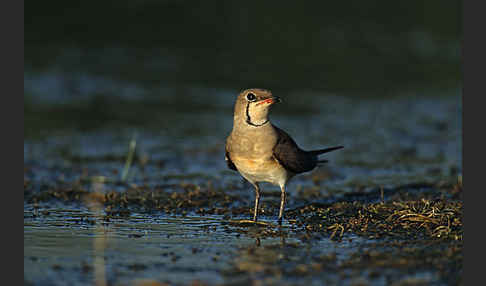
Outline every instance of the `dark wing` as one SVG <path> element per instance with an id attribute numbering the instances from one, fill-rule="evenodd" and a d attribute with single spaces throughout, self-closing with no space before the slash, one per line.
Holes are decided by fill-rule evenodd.
<path id="1" fill-rule="evenodd" d="M 294 141 L 286 132 L 275 126 L 274 127 L 278 134 L 278 139 L 276 144 L 273 150 L 273 154 L 276 160 L 286 169 L 296 174 L 310 171 L 316 167 L 317 161 L 317 156 L 305 151 L 300 149 Z"/>
<path id="2" fill-rule="evenodd" d="M 225 146 L 225 160 L 229 169 L 231 169 L 237 171 L 237 169 L 233 162 L 232 161 L 230 157 L 230 155 Z"/>

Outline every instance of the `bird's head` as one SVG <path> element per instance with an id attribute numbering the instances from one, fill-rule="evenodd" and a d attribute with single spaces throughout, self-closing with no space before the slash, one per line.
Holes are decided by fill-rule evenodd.
<path id="1" fill-rule="evenodd" d="M 252 88 L 254 89 L 247 89 L 243 91 L 239 94 L 235 104 L 235 120 L 243 120 L 245 124 L 255 127 L 262 126 L 269 122 L 268 116 L 270 108 L 273 104 L 281 101 L 279 97 L 273 96 L 270 90 Z"/>

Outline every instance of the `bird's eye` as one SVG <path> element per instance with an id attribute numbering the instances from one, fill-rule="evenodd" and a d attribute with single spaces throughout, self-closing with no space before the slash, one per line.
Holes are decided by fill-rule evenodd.
<path id="1" fill-rule="evenodd" d="M 248 101 L 255 101 L 256 99 L 256 98 L 255 94 L 251 93 L 248 93 L 246 97 Z"/>

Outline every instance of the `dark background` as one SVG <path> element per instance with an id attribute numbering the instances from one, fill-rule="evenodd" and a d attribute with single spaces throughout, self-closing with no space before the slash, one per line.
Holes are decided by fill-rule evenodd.
<path id="1" fill-rule="evenodd" d="M 462 80 L 461 56 L 462 42 L 462 1 L 328 1 L 324 2 L 228 1 L 141 1 L 25 1 L 24 70 L 24 136 L 44 138 L 54 130 L 91 131 L 108 124 L 108 128 L 133 126 L 160 130 L 162 121 L 173 122 L 182 112 L 203 114 L 221 112 L 220 118 L 230 118 L 235 96 L 241 90 L 253 87 L 269 89 L 286 100 L 274 113 L 287 116 L 292 113 L 309 114 L 326 108 L 311 103 L 299 109 L 299 95 L 323 98 L 327 96 L 350 97 L 359 101 L 371 98 L 461 96 Z M 222 134 L 231 126 L 223 126 Z M 355 112 L 349 109 L 339 113 Z M 338 101 L 329 97 L 330 103 Z"/>
<path id="2" fill-rule="evenodd" d="M 43 72 L 53 67 L 62 72 L 80 71 L 147 85 L 192 86 L 206 86 L 239 90 L 248 87 L 264 87 L 276 90 L 306 89 L 357 95 L 393 95 L 400 91 L 408 91 L 455 88 L 461 85 L 462 1 L 314 1 L 148 1 L 25 1 L 25 71 L 30 72 Z"/>

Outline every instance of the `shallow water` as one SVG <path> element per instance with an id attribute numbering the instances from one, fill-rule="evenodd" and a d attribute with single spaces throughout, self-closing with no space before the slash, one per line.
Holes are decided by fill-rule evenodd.
<path id="1" fill-rule="evenodd" d="M 215 284 L 244 282 L 248 278 L 230 274 L 234 267 L 250 267 L 264 261 L 285 261 L 300 260 L 305 263 L 305 253 L 310 253 L 314 256 L 335 255 L 337 261 L 341 261 L 360 248 L 366 248 L 367 240 L 350 234 L 342 243 L 324 239 L 303 243 L 298 237 L 298 232 L 286 223 L 279 230 L 281 236 L 260 239 L 256 231 L 252 236 L 251 228 L 228 225 L 228 221 L 219 216 L 184 216 L 148 215 L 133 213 L 129 217 L 104 221 L 95 213 L 84 208 L 71 208 L 64 206 L 53 208 L 47 206 L 34 209 L 31 205 L 24 205 L 24 275 L 26 280 L 37 285 L 89 285 L 98 281 L 106 281 L 111 285 L 127 285 L 119 283 L 136 282 L 142 279 L 151 279 L 161 282 L 186 285 L 198 280 Z M 262 255 L 256 256 L 245 250 L 256 245 Z M 336 274 L 330 272 L 324 275 L 327 281 L 337 280 Z M 322 280 L 318 277 L 310 277 L 308 281 L 316 283 Z M 251 231 L 241 234 L 242 229 Z"/>
<path id="2" fill-rule="evenodd" d="M 243 243 L 253 242 L 247 239 L 235 239 L 235 235 L 224 232 L 217 218 L 173 218 L 162 216 L 148 216 L 133 214 L 128 218 L 93 224 L 82 221 L 85 217 L 93 217 L 93 213 L 86 210 L 72 209 L 43 209 L 41 211 L 49 211 L 49 215 L 25 219 L 24 234 L 25 275 L 27 280 L 49 283 L 57 281 L 57 285 L 74 285 L 94 282 L 96 278 L 105 279 L 111 283 L 124 282 L 140 278 L 150 278 L 162 281 L 185 284 L 197 278 L 218 283 L 223 279 L 217 270 L 227 264 L 227 260 L 236 241 Z M 99 277 L 94 276 L 95 271 L 83 271 L 83 266 L 104 267 L 107 275 Z M 96 257 L 103 257 L 101 266 L 96 266 Z M 217 252 L 221 256 L 218 260 L 213 259 Z M 97 247 L 97 243 L 102 243 L 102 248 Z M 62 269 L 56 269 L 54 265 L 59 265 Z"/>

